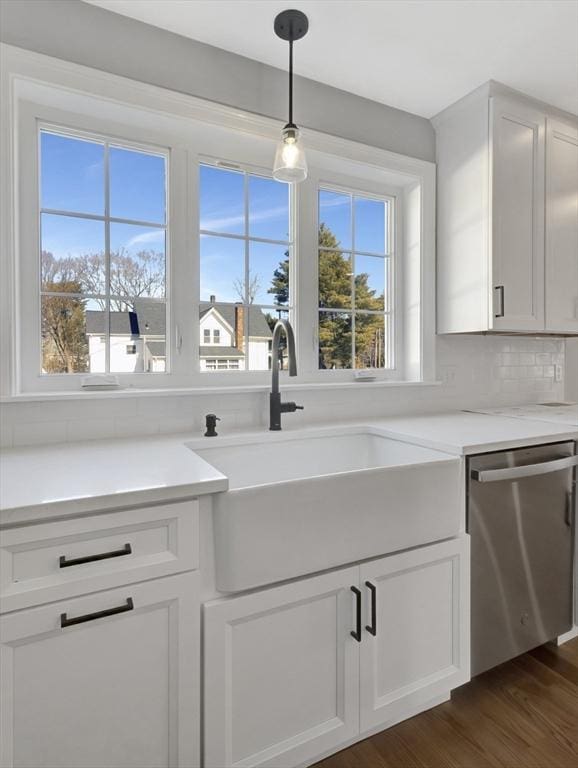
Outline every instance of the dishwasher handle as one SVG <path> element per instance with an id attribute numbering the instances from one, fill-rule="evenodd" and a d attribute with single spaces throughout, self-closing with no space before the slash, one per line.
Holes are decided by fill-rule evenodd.
<path id="1" fill-rule="evenodd" d="M 481 482 L 492 482 L 504 480 L 515 480 L 554 472 L 578 466 L 578 455 L 575 455 L 559 459 L 533 464 L 507 468 L 482 470 L 472 469 L 470 475 L 472 479 Z"/>

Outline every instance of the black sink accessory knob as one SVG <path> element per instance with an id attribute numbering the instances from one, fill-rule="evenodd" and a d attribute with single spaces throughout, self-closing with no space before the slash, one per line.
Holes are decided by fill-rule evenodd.
<path id="1" fill-rule="evenodd" d="M 204 434 L 205 437 L 212 437 L 217 436 L 216 425 L 217 421 L 221 419 L 214 414 L 206 414 L 206 431 Z"/>

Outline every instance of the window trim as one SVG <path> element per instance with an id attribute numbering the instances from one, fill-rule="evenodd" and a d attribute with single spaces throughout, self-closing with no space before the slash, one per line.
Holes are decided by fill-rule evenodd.
<path id="1" fill-rule="evenodd" d="M 19 201 L 22 196 L 22 166 L 18 157 L 21 140 L 18 120 L 27 101 L 43 110 L 80 115 L 90 120 L 90 133 L 100 117 L 106 115 L 104 134 L 110 136 L 110 125 L 117 126 L 123 144 L 135 139 L 135 132 L 126 137 L 127 114 L 139 113 L 138 128 L 142 130 L 144 143 L 172 147 L 173 168 L 187 169 L 186 157 L 201 159 L 194 141 L 200 127 L 209 131 L 225 157 L 234 156 L 224 132 L 235 132 L 235 139 L 248 146 L 247 161 L 260 166 L 257 156 L 273 150 L 278 134 L 278 121 L 56 59 L 0 44 L 2 101 L 9 106 L 0 116 L 2 156 L 9 170 L 2 174 L 2 268 L 4 277 L 2 291 L 2 346 L 10 351 L 10 366 L 1 366 L 1 392 L 9 397 L 43 397 L 39 388 L 27 385 L 20 373 L 22 358 L 20 277 L 18 273 L 18 254 L 25 244 L 21 235 Z M 356 173 L 357 168 L 397 189 L 404 208 L 403 233 L 398 223 L 398 231 L 412 246 L 412 287 L 419 292 L 420 310 L 411 320 L 411 358 L 400 375 L 412 384 L 433 381 L 435 372 L 435 293 L 434 272 L 435 165 L 428 161 L 412 158 L 308 129 L 303 134 L 312 168 L 320 157 L 334 170 Z M 173 338 L 169 346 L 176 355 L 170 381 L 150 374 L 132 374 L 131 389 L 148 391 L 221 389 L 240 390 L 267 387 L 268 372 L 243 372 L 239 375 L 192 376 L 182 361 L 198 355 L 198 338 L 183 332 L 183 315 L 177 311 L 167 331 Z M 300 299 L 294 323 L 302 343 L 298 353 L 300 376 L 290 384 L 299 387 L 329 385 L 325 373 L 339 386 L 354 382 L 350 370 L 343 379 L 335 375 L 340 372 L 312 370 L 312 311 L 304 311 Z M 190 210 L 196 216 L 194 172 L 190 168 L 172 183 L 182 201 L 187 195 L 192 202 Z M 298 294 L 311 270 L 304 258 L 295 267 L 293 296 Z M 193 224 L 180 216 L 178 238 L 187 235 L 194 244 Z M 295 219 L 307 221 L 304 202 L 307 196 L 299 192 Z M 52 386 L 52 393 L 86 396 L 77 387 Z M 178 306 L 185 297 L 173 275 L 174 306 Z M 193 286 L 198 283 L 198 270 L 194 267 L 182 270 Z M 260 143 L 258 151 L 246 144 L 252 140 Z"/>

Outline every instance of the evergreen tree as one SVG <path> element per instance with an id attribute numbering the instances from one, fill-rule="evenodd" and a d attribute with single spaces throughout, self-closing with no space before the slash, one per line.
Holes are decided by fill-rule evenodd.
<path id="1" fill-rule="evenodd" d="M 334 234 L 325 224 L 321 222 L 318 235 L 319 261 L 319 305 L 320 309 L 337 310 L 332 312 L 319 312 L 319 326 L 320 368 L 352 368 L 352 281 L 355 285 L 355 304 L 357 309 L 355 320 L 355 367 L 384 367 L 384 322 L 383 317 L 384 295 L 376 295 L 376 291 L 369 286 L 369 276 L 366 272 L 356 275 L 353 282 L 350 254 L 341 250 L 339 242 Z M 269 293 L 274 294 L 276 302 L 282 305 L 288 305 L 289 275 L 289 260 L 286 252 L 286 257 L 275 270 Z M 365 313 L 369 310 L 381 313 L 374 315 Z"/>

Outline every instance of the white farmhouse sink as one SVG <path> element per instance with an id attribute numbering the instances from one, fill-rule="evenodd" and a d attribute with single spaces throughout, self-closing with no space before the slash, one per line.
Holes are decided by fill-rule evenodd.
<path id="1" fill-rule="evenodd" d="M 352 428 L 337 430 L 312 430 L 305 433 L 271 433 L 236 439 L 219 438 L 208 448 L 206 442 L 187 443 L 188 447 L 229 478 L 229 491 L 214 496 L 214 522 L 217 588 L 222 591 L 238 591 L 453 536 L 460 531 L 460 505 L 459 460 L 442 453 L 380 436 L 378 429 Z"/>

